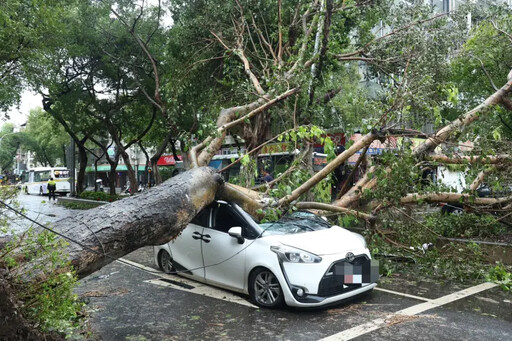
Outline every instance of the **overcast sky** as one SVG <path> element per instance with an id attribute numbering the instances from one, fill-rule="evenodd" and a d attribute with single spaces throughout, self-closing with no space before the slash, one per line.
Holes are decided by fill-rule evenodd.
<path id="1" fill-rule="evenodd" d="M 42 96 L 34 94 L 29 91 L 23 91 L 21 99 L 21 103 L 19 109 L 15 107 L 11 108 L 9 112 L 10 119 L 8 121 L 2 116 L 2 122 L 10 122 L 15 124 L 20 125 L 26 122 L 28 115 L 31 109 L 36 109 L 34 108 L 42 107 Z"/>

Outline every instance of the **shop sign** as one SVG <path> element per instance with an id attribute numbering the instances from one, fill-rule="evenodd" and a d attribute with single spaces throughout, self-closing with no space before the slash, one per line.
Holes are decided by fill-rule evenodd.
<path id="1" fill-rule="evenodd" d="M 176 164 L 176 160 L 175 160 L 173 155 L 162 155 L 159 159 L 157 163 L 158 166 L 172 166 Z M 178 156 L 181 160 L 181 156 L 179 155 Z"/>
<path id="2" fill-rule="evenodd" d="M 268 154 L 281 153 L 288 152 L 289 150 L 289 143 L 285 142 L 281 142 L 283 143 L 275 143 L 264 145 L 260 152 L 260 154 Z"/>

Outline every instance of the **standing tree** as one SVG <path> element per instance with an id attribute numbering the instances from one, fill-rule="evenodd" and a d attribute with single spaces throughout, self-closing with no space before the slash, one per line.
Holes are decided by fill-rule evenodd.
<path id="1" fill-rule="evenodd" d="M 40 109 L 35 109 L 29 114 L 25 130 L 21 134 L 23 138 L 22 145 L 25 149 L 33 153 L 34 161 L 42 165 L 51 167 L 64 165 L 66 161 L 66 147 L 69 143 L 69 137 L 66 133 L 61 125 L 45 112 Z"/>

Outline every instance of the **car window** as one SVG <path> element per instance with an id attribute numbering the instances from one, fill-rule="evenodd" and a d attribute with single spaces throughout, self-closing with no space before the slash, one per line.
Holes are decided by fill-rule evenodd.
<path id="1" fill-rule="evenodd" d="M 219 204 L 214 210 L 214 221 L 213 228 L 216 230 L 227 233 L 230 227 L 241 226 L 243 231 L 247 229 L 247 222 L 234 211 L 230 206 L 223 204 Z"/>
<path id="2" fill-rule="evenodd" d="M 191 223 L 200 226 L 205 227 L 209 227 L 210 208 L 208 207 L 198 213 L 191 221 Z"/>
<path id="3" fill-rule="evenodd" d="M 259 224 L 263 231 L 263 235 L 286 234 L 304 233 L 303 232 L 322 230 L 330 228 L 330 224 L 321 217 L 311 213 L 303 211 L 299 211 L 291 214 L 283 216 L 279 221 Z"/>

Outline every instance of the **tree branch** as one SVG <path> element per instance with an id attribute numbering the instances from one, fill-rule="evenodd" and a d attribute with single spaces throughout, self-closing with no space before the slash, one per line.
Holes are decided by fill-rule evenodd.
<path id="1" fill-rule="evenodd" d="M 358 218 L 361 218 L 369 222 L 372 222 L 376 220 L 376 217 L 372 215 L 354 210 L 350 209 L 323 203 L 311 202 L 298 202 L 295 206 L 299 209 L 311 209 L 327 211 L 341 213 L 354 216 Z"/>
<path id="2" fill-rule="evenodd" d="M 475 197 L 470 194 L 465 194 L 453 193 L 450 192 L 446 193 L 432 193 L 426 194 L 412 193 L 408 194 L 399 201 L 403 204 L 417 203 L 419 201 L 434 203 L 443 202 L 456 203 L 494 206 L 495 205 L 508 203 L 512 201 L 512 196 L 503 197 L 499 198 L 489 198 L 487 197 L 483 198 Z"/>
<path id="3" fill-rule="evenodd" d="M 500 104 L 505 97 L 512 91 L 512 78 L 505 85 L 486 99 L 485 101 L 468 112 L 462 115 L 440 130 L 433 136 L 428 137 L 425 142 L 416 147 L 413 152 L 414 155 L 419 156 L 424 155 L 442 143 L 449 139 L 452 134 L 461 130 L 466 126 L 479 119 L 481 113 L 485 110 L 494 105 Z"/>
<path id="4" fill-rule="evenodd" d="M 441 17 L 448 15 L 450 13 L 440 13 L 430 18 L 413 22 L 401 27 L 386 34 L 381 37 L 376 38 L 366 44 L 361 48 L 355 51 L 348 53 L 337 55 L 337 58 L 350 57 L 355 56 L 361 54 L 370 46 L 380 41 L 388 38 L 402 31 L 409 29 L 410 27 L 420 25 L 427 22 L 433 21 Z"/>
<path id="5" fill-rule="evenodd" d="M 361 149 L 370 144 L 380 136 L 376 133 L 369 133 L 354 143 L 351 147 L 347 149 L 330 162 L 321 170 L 314 175 L 308 180 L 303 184 L 294 190 L 291 194 L 284 197 L 279 200 L 279 205 L 282 206 L 290 204 L 292 201 L 296 200 L 299 196 L 308 191 L 319 182 L 343 163 L 351 156 Z"/>
<path id="6" fill-rule="evenodd" d="M 468 163 L 472 164 L 476 163 L 483 164 L 494 164 L 512 161 L 512 155 L 505 154 L 493 156 L 462 156 L 450 157 L 446 155 L 438 154 L 427 154 L 425 157 L 426 160 L 448 164 L 463 164 Z"/>

